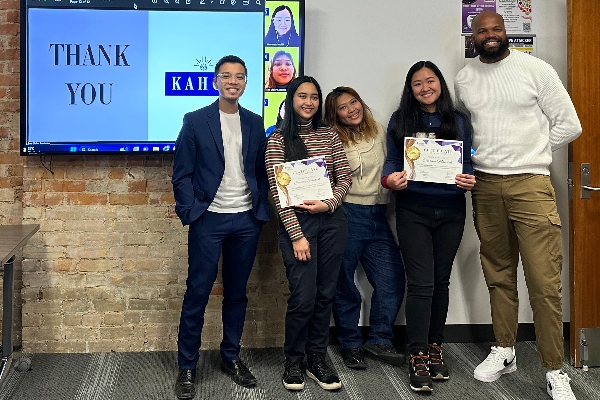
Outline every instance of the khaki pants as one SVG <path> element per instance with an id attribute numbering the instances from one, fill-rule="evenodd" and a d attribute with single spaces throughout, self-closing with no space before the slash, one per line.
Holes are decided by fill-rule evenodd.
<path id="1" fill-rule="evenodd" d="M 561 225 L 556 206 L 555 195 L 549 176 L 528 174 L 509 175 L 505 176 L 476 172 L 477 182 L 472 192 L 475 227 L 481 243 L 480 256 L 484 275 L 489 291 L 493 326 L 497 344 L 503 347 L 511 347 L 515 345 L 518 321 L 517 267 L 520 254 L 532 309 L 538 349 L 544 367 L 551 369 L 560 369 L 564 358 L 564 341 L 562 332 L 561 283 L 562 254 Z"/>

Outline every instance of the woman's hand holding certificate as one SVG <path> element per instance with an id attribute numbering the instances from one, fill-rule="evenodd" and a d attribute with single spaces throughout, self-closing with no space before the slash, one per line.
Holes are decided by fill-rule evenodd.
<path id="1" fill-rule="evenodd" d="M 304 200 L 302 204 L 296 205 L 297 208 L 303 209 L 307 211 L 312 214 L 320 213 L 329 211 L 329 207 L 327 204 L 320 200 Z"/>
<path id="2" fill-rule="evenodd" d="M 456 185 L 460 188 L 468 191 L 472 190 L 476 182 L 476 179 L 474 175 L 466 174 L 459 174 L 458 176 L 457 174 L 455 181 Z"/>
<path id="3" fill-rule="evenodd" d="M 407 180 L 406 171 L 402 171 L 398 172 L 394 172 L 389 175 L 388 174 L 387 184 L 390 189 L 395 190 L 402 190 L 406 188 L 407 186 Z"/>

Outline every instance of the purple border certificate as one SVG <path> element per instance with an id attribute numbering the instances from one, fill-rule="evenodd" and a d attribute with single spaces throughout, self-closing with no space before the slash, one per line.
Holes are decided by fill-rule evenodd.
<path id="1" fill-rule="evenodd" d="M 406 137 L 404 143 L 404 148 L 405 168 L 408 180 L 427 182 L 450 184 L 455 184 L 455 178 L 457 174 L 461 174 L 463 169 L 463 142 L 454 140 L 432 139 L 410 137 Z"/>
<path id="2" fill-rule="evenodd" d="M 301 204 L 306 200 L 323 200 L 333 198 L 333 194 L 329 178 L 325 160 L 321 157 L 316 157 L 273 165 L 277 188 L 280 209 Z"/>

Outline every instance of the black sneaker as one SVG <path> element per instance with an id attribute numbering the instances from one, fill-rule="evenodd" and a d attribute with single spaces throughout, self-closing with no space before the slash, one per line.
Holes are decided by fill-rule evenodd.
<path id="1" fill-rule="evenodd" d="M 431 392 L 433 389 L 432 381 L 428 366 L 428 356 L 423 354 L 421 351 L 417 355 L 411 354 L 409 362 L 409 373 L 410 387 L 413 391 L 420 392 Z"/>
<path id="2" fill-rule="evenodd" d="M 336 390 L 341 388 L 341 383 L 339 378 L 329 367 L 325 362 L 324 354 L 318 353 L 307 354 L 307 367 L 306 372 L 308 376 L 317 382 L 320 387 L 326 390 Z"/>
<path id="3" fill-rule="evenodd" d="M 346 349 L 342 348 L 341 352 L 344 363 L 347 367 L 355 369 L 366 369 L 367 365 L 364 359 L 363 351 L 361 347 L 355 348 L 348 348 Z"/>
<path id="4" fill-rule="evenodd" d="M 429 369 L 430 375 L 433 380 L 449 380 L 449 371 L 447 366 L 444 362 L 442 354 L 442 346 L 434 343 L 428 345 L 429 365 Z"/>
<path id="5" fill-rule="evenodd" d="M 302 362 L 295 362 L 287 360 L 284 365 L 283 384 L 286 389 L 295 391 L 304 389 L 305 384 L 302 367 Z"/>
<path id="6" fill-rule="evenodd" d="M 405 355 L 397 351 L 392 345 L 388 344 L 381 344 L 367 343 L 363 345 L 364 354 L 368 356 L 395 366 L 402 366 L 405 361 Z"/>

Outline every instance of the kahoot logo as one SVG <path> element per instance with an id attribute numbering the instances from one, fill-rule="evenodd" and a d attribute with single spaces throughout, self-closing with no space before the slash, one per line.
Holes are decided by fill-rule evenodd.
<path id="1" fill-rule="evenodd" d="M 199 68 L 203 72 L 165 72 L 165 96 L 219 96 L 218 90 L 213 87 L 214 72 L 209 72 L 212 66 L 212 61 L 204 57 L 196 60 L 194 66 Z"/>

